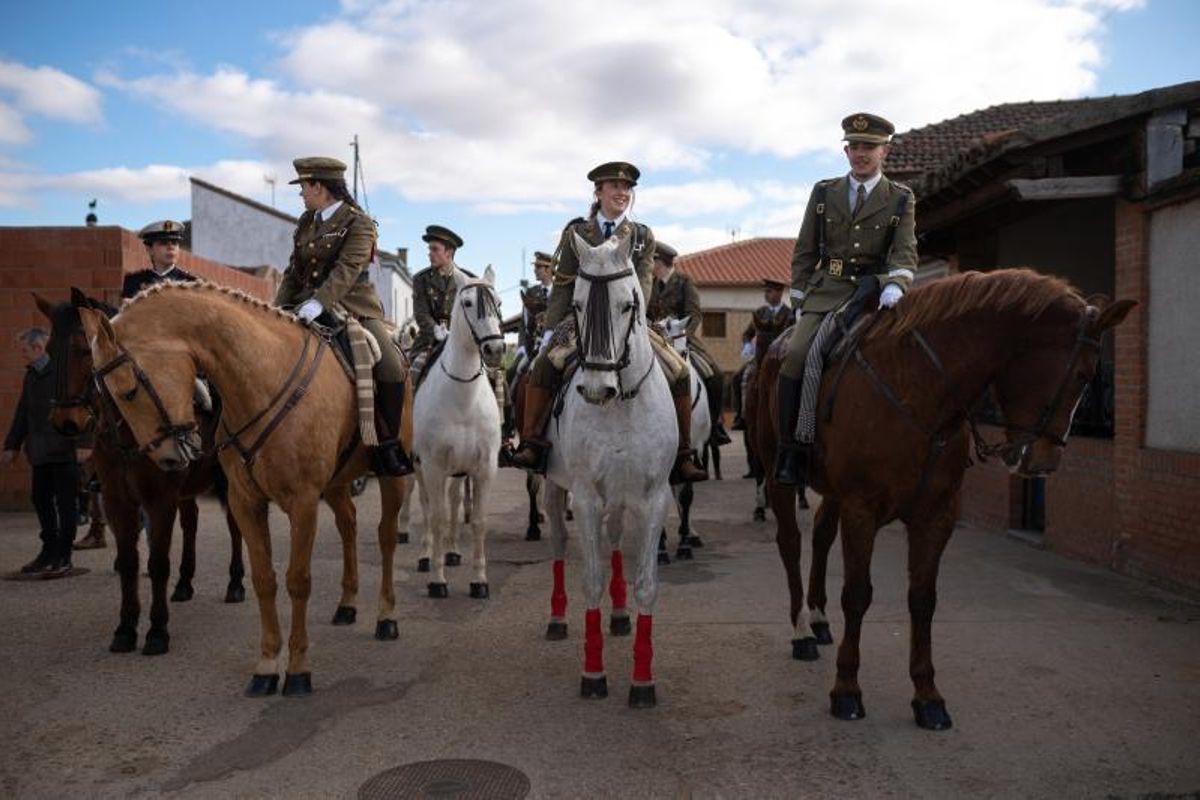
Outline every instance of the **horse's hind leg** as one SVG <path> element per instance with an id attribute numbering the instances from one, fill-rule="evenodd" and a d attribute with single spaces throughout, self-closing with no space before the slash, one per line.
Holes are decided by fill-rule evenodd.
<path id="1" fill-rule="evenodd" d="M 442 473 L 425 475 L 428 503 L 426 510 L 426 521 L 430 545 L 429 550 L 430 578 L 427 584 L 428 596 L 434 598 L 448 598 L 448 589 L 445 573 L 444 543 L 447 518 L 447 500 L 448 490 L 447 483 L 455 480 Z"/>
<path id="2" fill-rule="evenodd" d="M 535 473 L 528 473 L 526 477 L 526 489 L 529 501 L 529 513 L 528 524 L 525 537 L 526 541 L 538 541 L 541 537 L 538 503 L 538 492 L 542 481 Z"/>
<path id="3" fill-rule="evenodd" d="M 603 520 L 599 507 L 599 498 L 592 496 L 580 500 L 578 513 L 584 571 L 585 624 L 584 665 L 581 680 L 581 696 L 588 698 L 598 698 L 607 697 L 607 682 L 603 662 L 603 639 L 600 604 L 604 591 L 604 578 L 603 557 L 607 547 L 601 528 Z"/>
<path id="4" fill-rule="evenodd" d="M 564 518 L 566 499 L 566 490 L 547 480 L 545 495 L 546 510 L 553 552 L 553 585 L 551 599 L 551 615 L 545 636 L 547 640 L 555 641 L 567 638 L 568 632 L 566 613 L 568 599 L 565 586 L 565 559 L 567 543 L 567 531 Z"/>
<path id="5" fill-rule="evenodd" d="M 607 522 L 608 534 L 611 551 L 611 571 L 609 589 L 612 608 L 610 620 L 610 634 L 614 636 L 624 636 L 630 634 L 632 629 L 627 604 L 627 585 L 624 573 L 622 543 L 624 528 L 624 515 L 618 511 L 609 515 Z"/>
<path id="6" fill-rule="evenodd" d="M 413 499 L 416 495 L 414 491 L 416 484 L 416 480 L 407 480 L 401 479 L 402 494 L 397 519 L 397 544 L 407 544 L 410 540 L 411 523 Z"/>
<path id="7" fill-rule="evenodd" d="M 470 523 L 468 505 L 470 501 L 471 489 L 468 478 L 452 478 L 447 479 L 449 496 L 448 507 L 448 522 L 443 532 L 444 552 L 444 562 L 446 566 L 457 566 L 461 565 L 462 558 L 458 543 L 460 524 L 460 511 L 464 515 L 463 524 Z"/>
<path id="8" fill-rule="evenodd" d="M 470 504 L 467 508 L 470 528 L 472 535 L 472 564 L 473 578 L 469 588 L 470 597 L 483 600 L 489 596 L 489 589 L 487 577 L 486 542 L 487 529 L 484 509 L 493 476 L 485 472 L 470 478 L 467 484 L 469 490 L 467 494 Z"/>
<path id="9" fill-rule="evenodd" d="M 405 478 L 380 477 L 378 482 L 381 500 L 381 517 L 378 529 L 378 536 L 381 559 L 380 593 L 375 638 L 382 641 L 398 639 L 398 624 L 395 611 L 394 559 L 398 538 L 396 527 L 400 508 L 406 494 Z"/>
<path id="10" fill-rule="evenodd" d="M 177 497 L 172 493 L 165 493 L 156 499 L 154 505 L 146 509 L 150 520 L 148 569 L 151 581 L 150 627 L 147 633 L 142 653 L 146 655 L 157 655 L 167 653 L 169 648 L 167 586 L 170 574 L 170 545 L 177 512 Z"/>
<path id="11" fill-rule="evenodd" d="M 842 544 L 845 576 L 841 599 L 846 628 L 837 656 L 837 677 L 831 695 L 831 714 L 843 720 L 861 719 L 865 714 L 861 690 L 857 679 L 860 663 L 860 643 L 863 618 L 872 601 L 873 589 L 870 576 L 870 566 L 877 529 L 876 519 L 869 510 L 843 506 L 841 510 Z"/>
<path id="12" fill-rule="evenodd" d="M 954 524 L 953 514 L 948 511 L 932 519 L 908 526 L 909 549 L 908 554 L 909 580 L 908 601 L 911 623 L 910 672 L 915 692 L 912 706 L 916 722 L 920 727 L 932 730 L 943 730 L 952 727 L 952 721 L 934 681 L 934 668 L 932 659 L 931 627 L 937 599 L 937 580 L 941 556 L 953 530 Z M 958 504 L 952 500 L 945 508 L 952 509 Z"/>
<path id="13" fill-rule="evenodd" d="M 828 558 L 833 543 L 837 535 L 839 508 L 837 501 L 827 498 L 822 500 L 814 516 L 812 542 L 813 549 L 809 580 L 807 604 L 810 616 L 810 627 L 819 645 L 833 644 L 830 626 L 825 612 L 827 603 L 826 587 Z"/>
<path id="14" fill-rule="evenodd" d="M 179 575 L 175 588 L 170 598 L 171 602 L 187 602 L 194 596 L 193 582 L 196 564 L 196 541 L 198 525 L 198 506 L 195 498 L 184 498 L 179 501 L 178 512 L 182 536 L 182 548 Z"/>
<path id="15" fill-rule="evenodd" d="M 804 601 L 804 587 L 801 569 L 802 537 L 798 527 L 796 512 L 795 490 L 769 481 L 767 485 L 767 491 L 776 520 L 777 531 L 776 538 L 777 548 L 786 573 L 789 593 L 789 618 L 793 627 L 792 656 L 795 660 L 811 661 L 819 658 L 816 639 L 812 634 Z"/>
<path id="16" fill-rule="evenodd" d="M 678 531 L 679 541 L 675 555 L 677 560 L 693 560 L 693 538 L 690 527 L 690 510 L 694 495 L 693 484 L 686 483 L 676 490 L 676 500 L 680 523 Z"/>
<path id="17" fill-rule="evenodd" d="M 323 494 L 323 498 L 333 513 L 342 544 L 343 565 L 342 584 L 342 594 L 332 619 L 332 625 L 353 625 L 356 621 L 357 594 L 359 585 L 357 551 L 357 526 L 356 509 L 348 483 L 328 488 Z"/>
<path id="18" fill-rule="evenodd" d="M 415 471 L 416 483 L 422 511 L 421 550 L 421 555 L 418 560 L 417 572 L 429 572 L 430 570 L 433 536 L 431 525 L 430 507 L 431 503 L 429 489 L 422 466 L 418 465 Z"/>

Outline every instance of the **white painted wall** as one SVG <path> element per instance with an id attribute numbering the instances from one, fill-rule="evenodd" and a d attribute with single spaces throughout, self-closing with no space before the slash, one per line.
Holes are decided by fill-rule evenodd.
<path id="1" fill-rule="evenodd" d="M 286 268 L 293 246 L 293 236 L 296 223 L 245 202 L 240 201 L 193 182 L 191 186 L 192 218 L 192 252 L 199 256 L 233 266 L 251 267 L 269 265 L 281 271 Z"/>

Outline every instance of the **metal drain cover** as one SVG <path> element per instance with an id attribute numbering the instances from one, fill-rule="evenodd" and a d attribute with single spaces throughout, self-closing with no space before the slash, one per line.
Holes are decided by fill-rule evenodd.
<path id="1" fill-rule="evenodd" d="M 531 790 L 530 782 L 525 774 L 513 767 L 495 762 L 464 759 L 448 759 L 413 763 L 387 770 L 367 780 L 358 791 L 358 800 L 406 800 L 410 799 L 447 800 L 523 800 Z"/>

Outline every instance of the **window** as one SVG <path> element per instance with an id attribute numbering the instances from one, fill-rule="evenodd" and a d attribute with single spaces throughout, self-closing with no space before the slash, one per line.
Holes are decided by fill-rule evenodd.
<path id="1" fill-rule="evenodd" d="M 701 335 L 705 338 L 718 338 L 722 339 L 726 337 L 726 312 L 702 312 Z"/>

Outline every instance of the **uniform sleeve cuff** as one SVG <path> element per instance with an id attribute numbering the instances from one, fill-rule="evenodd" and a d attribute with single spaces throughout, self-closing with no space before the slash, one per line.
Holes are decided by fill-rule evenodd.
<path id="1" fill-rule="evenodd" d="M 887 274 L 887 278 L 904 278 L 911 282 L 915 277 L 914 271 L 906 268 L 891 269 Z"/>

